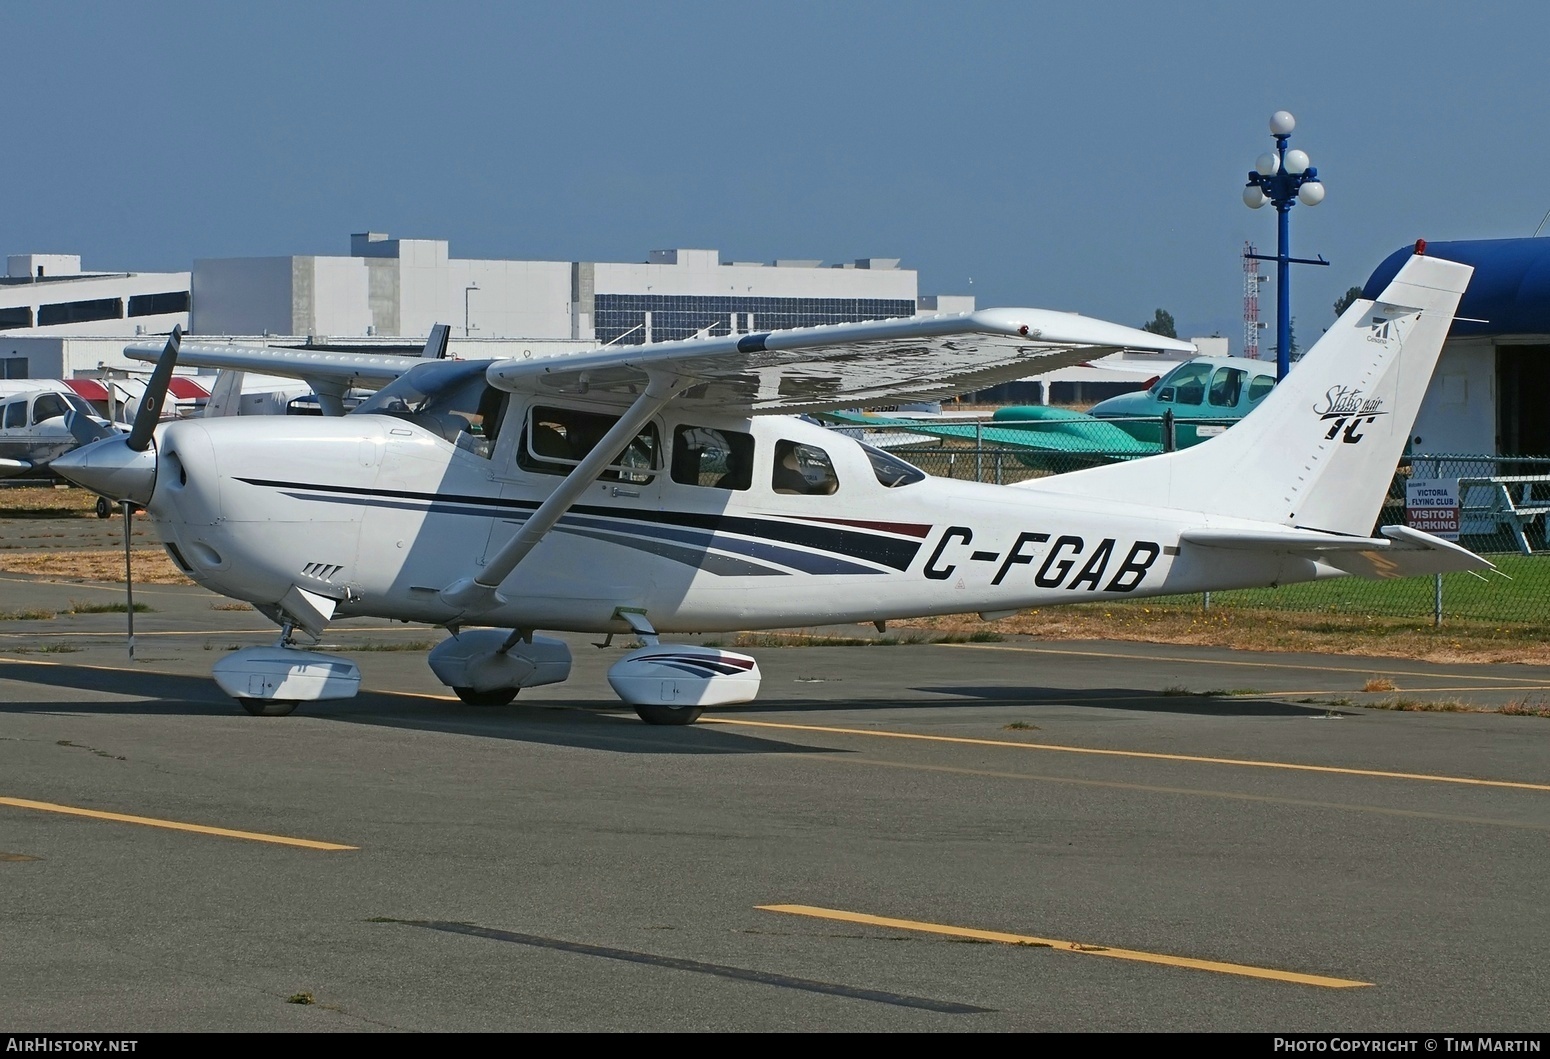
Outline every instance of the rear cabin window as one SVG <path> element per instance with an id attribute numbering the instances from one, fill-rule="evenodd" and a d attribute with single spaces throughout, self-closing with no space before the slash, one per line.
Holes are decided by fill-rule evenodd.
<path id="1" fill-rule="evenodd" d="M 1250 384 L 1248 394 L 1250 403 L 1257 402 L 1266 396 L 1273 388 L 1275 384 L 1274 376 L 1261 375 L 1255 377 Z"/>
<path id="2" fill-rule="evenodd" d="M 8 428 L 18 428 L 26 426 L 27 403 L 24 399 L 4 406 L 4 412 L 3 427 Z"/>
<path id="3" fill-rule="evenodd" d="M 751 487 L 754 444 L 752 436 L 741 432 L 681 424 L 674 430 L 671 466 L 671 479 L 678 484 L 733 490 L 747 490 Z"/>
<path id="4" fill-rule="evenodd" d="M 539 406 L 530 410 L 517 453 L 517 463 L 522 469 L 543 474 L 567 475 L 598 443 L 617 421 L 617 417 L 584 411 Z M 602 473 L 598 480 L 642 484 L 651 482 L 660 466 L 660 441 L 656 424 L 648 422 Z"/>

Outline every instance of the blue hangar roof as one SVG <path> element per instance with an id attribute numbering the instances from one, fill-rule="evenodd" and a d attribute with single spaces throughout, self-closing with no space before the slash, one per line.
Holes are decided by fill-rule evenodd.
<path id="1" fill-rule="evenodd" d="M 1489 336 L 1515 334 L 1550 334 L 1550 238 L 1427 242 L 1425 254 L 1474 266 L 1475 272 L 1456 313 L 1471 320 L 1455 320 L 1449 335 L 1456 337 Z M 1371 275 L 1362 291 L 1363 298 L 1375 298 L 1414 252 L 1413 246 L 1408 246 L 1388 256 Z"/>

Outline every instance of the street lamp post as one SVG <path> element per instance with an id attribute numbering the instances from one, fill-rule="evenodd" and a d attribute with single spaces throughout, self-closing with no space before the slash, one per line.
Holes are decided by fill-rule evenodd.
<path id="1" fill-rule="evenodd" d="M 1296 149 L 1288 150 L 1288 140 L 1296 121 L 1289 112 L 1282 110 L 1272 115 L 1268 126 L 1276 142 L 1275 151 L 1262 154 L 1256 161 L 1255 169 L 1248 174 L 1248 182 L 1243 193 L 1243 201 L 1250 209 L 1259 209 L 1269 201 L 1278 211 L 1278 239 L 1276 256 L 1249 254 L 1250 259 L 1277 261 L 1277 378 L 1284 378 L 1290 368 L 1290 341 L 1289 264 L 1294 263 L 1329 265 L 1324 259 L 1297 259 L 1289 256 L 1289 212 L 1296 202 L 1314 206 L 1324 199 L 1325 189 L 1305 152 Z"/>

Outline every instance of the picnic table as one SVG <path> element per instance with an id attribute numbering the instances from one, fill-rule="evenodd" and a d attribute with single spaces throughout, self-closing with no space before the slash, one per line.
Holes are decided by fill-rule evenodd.
<path id="1" fill-rule="evenodd" d="M 1539 518 L 1550 512 L 1550 475 L 1494 475 L 1477 477 L 1462 477 L 1458 479 L 1462 518 L 1488 519 L 1511 532 L 1521 552 L 1526 555 L 1532 553 L 1526 530 Z"/>

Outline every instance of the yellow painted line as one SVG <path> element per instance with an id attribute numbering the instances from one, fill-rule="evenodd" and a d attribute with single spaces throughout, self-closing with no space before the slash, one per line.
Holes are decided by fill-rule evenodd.
<path id="1" fill-rule="evenodd" d="M 718 724 L 847 735 L 995 747 L 1089 755 L 1312 772 L 1319 773 L 1550 792 L 1550 785 L 1523 782 L 1407 773 L 1283 762 L 1091 748 L 966 737 L 960 737 L 724 718 L 702 717 L 698 723 Z"/>
<path id="2" fill-rule="evenodd" d="M 894 929 L 906 930 L 1016 945 L 1034 945 L 1062 951 L 1256 978 L 1337 989 L 1370 986 L 1374 983 L 1240 964 L 1207 960 L 1032 936 L 877 916 L 861 913 L 803 905 L 756 905 L 759 910 Z"/>
<path id="3" fill-rule="evenodd" d="M 803 760 L 850 766 L 879 767 L 905 771 L 935 773 L 1026 782 L 1055 784 L 1113 790 L 1211 798 L 1260 804 L 1373 814 L 1408 819 L 1436 820 L 1472 826 L 1490 826 L 1550 832 L 1550 823 L 1464 815 L 1388 807 L 1361 803 L 1325 801 L 1202 788 L 1194 788 L 1100 780 L 1083 777 L 1060 776 L 891 761 L 848 754 L 806 755 Z"/>
<path id="4" fill-rule="evenodd" d="M 1393 674 L 1434 678 L 1442 676 L 1463 680 L 1506 682 L 1522 679 L 1518 677 L 1500 677 L 1467 673 L 1442 673 L 1381 667 L 1382 659 L 1374 658 L 1375 666 L 1345 666 L 1266 661 L 1246 661 L 1076 650 L 984 644 L 931 644 L 949 648 L 1076 656 L 1144 662 L 1167 662 L 1205 665 L 1296 670 L 1306 670 L 1327 673 L 1332 671 L 1371 675 Z"/>
<path id="5" fill-rule="evenodd" d="M 351 851 L 359 847 L 306 839 L 238 830 L 102 811 L 9 797 L 0 797 L 0 804 L 14 807 L 180 831 L 326 851 Z"/>

